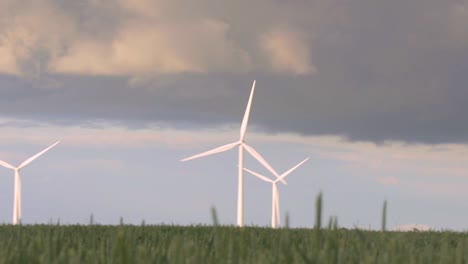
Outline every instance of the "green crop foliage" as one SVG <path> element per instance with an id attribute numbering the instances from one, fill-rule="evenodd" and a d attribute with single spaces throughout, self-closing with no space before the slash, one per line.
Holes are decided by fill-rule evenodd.
<path id="1" fill-rule="evenodd" d="M 153 226 L 149 225 L 133 226 L 129 225 L 107 226 L 93 224 L 89 226 L 64 226 L 52 225 L 0 226 L 0 263 L 168 263 L 344 263 L 349 264 L 384 263 L 466 263 L 468 259 L 468 233 L 445 232 L 391 232 L 365 231 L 356 229 L 350 230 L 338 228 L 320 229 L 303 229 L 291 228 L 275 229 L 256 227 L 247 227 L 241 228 L 225 226 Z"/>

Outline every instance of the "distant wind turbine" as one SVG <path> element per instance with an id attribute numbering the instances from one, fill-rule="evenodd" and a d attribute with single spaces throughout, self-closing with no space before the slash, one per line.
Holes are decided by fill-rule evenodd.
<path id="1" fill-rule="evenodd" d="M 249 118 L 252 100 L 255 88 L 256 81 L 254 80 L 244 116 L 242 122 L 240 129 L 240 138 L 239 140 L 199 154 L 180 160 L 182 161 L 186 161 L 194 159 L 229 150 L 237 146 L 239 147 L 238 187 L 237 215 L 237 226 L 242 227 L 244 223 L 243 210 L 243 205 L 244 201 L 243 196 L 243 148 L 252 155 L 256 159 L 265 167 L 271 172 L 274 173 L 274 170 L 255 149 L 248 145 L 244 141 L 246 132 Z"/>
<path id="2" fill-rule="evenodd" d="M 292 168 L 280 175 L 278 175 L 275 171 L 274 175 L 277 177 L 275 180 L 271 180 L 271 179 L 258 173 L 253 171 L 246 168 L 243 169 L 245 170 L 264 181 L 272 183 L 272 207 L 271 224 L 272 228 L 277 228 L 277 227 L 280 223 L 280 215 L 279 194 L 277 184 L 278 181 L 283 181 L 285 177 L 289 175 L 289 174 L 300 166 L 308 160 L 310 158 L 307 158 Z M 284 182 L 283 183 L 287 185 L 287 184 L 288 183 Z"/>
<path id="3" fill-rule="evenodd" d="M 57 141 L 52 145 L 33 156 L 23 162 L 17 167 L 10 164 L 1 160 L 0 161 L 0 165 L 7 168 L 14 170 L 14 194 L 13 215 L 13 225 L 20 223 L 22 215 L 21 181 L 20 170 L 36 159 L 43 154 L 59 143 L 61 141 Z"/>

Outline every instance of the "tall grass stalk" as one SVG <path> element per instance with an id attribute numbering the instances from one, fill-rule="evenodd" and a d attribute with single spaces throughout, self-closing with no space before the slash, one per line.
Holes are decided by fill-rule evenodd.
<path id="1" fill-rule="evenodd" d="M 320 192 L 316 199 L 316 205 L 315 203 L 316 208 L 316 212 L 315 225 L 314 227 L 317 229 L 321 229 L 322 217 L 322 192 Z"/>
<path id="2" fill-rule="evenodd" d="M 386 231 L 386 227 L 387 211 L 387 202 L 388 201 L 384 200 L 382 212 L 382 222 L 381 231 Z"/>
<path id="3" fill-rule="evenodd" d="M 219 226 L 219 221 L 217 213 L 216 207 L 212 206 L 211 209 L 211 214 L 213 226 Z"/>
<path id="4" fill-rule="evenodd" d="M 339 228 L 338 222 L 338 218 L 339 217 L 335 216 L 334 217 L 333 229 L 336 230 Z"/>

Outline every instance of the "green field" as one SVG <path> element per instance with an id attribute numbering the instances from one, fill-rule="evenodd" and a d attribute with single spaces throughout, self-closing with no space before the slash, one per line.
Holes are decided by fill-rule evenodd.
<path id="1" fill-rule="evenodd" d="M 215 226 L 194 226 L 190 227 L 172 226 L 106 226 L 98 225 L 82 226 L 34 225 L 16 226 L 2 225 L 0 229 L 0 263 L 452 263 L 466 263 L 468 259 L 468 233 L 442 232 L 384 232 L 338 229 L 334 228 L 318 230 L 312 229 L 283 229 L 273 230 L 269 228 L 251 227 L 242 228 Z"/>

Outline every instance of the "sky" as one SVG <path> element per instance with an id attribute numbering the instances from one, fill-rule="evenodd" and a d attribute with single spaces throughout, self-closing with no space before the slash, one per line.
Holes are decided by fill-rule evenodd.
<path id="1" fill-rule="evenodd" d="M 183 163 L 181 159 L 238 139 L 240 125 L 253 80 L 257 80 L 246 141 L 255 148 L 281 173 L 306 158 L 311 159 L 287 178 L 288 186 L 279 186 L 282 218 L 289 214 L 292 227 L 310 227 L 314 225 L 314 203 L 319 191 L 324 193 L 324 222 L 334 215 L 343 227 L 380 228 L 383 201 L 388 200 L 388 224 L 390 228 L 415 224 L 441 229 L 465 230 L 468 219 L 464 201 L 468 199 L 468 124 L 464 119 L 468 95 L 468 0 L 407 0 L 384 1 L 362 0 L 258 0 L 254 1 L 112 0 L 0 0 L 0 159 L 16 165 L 56 141 L 62 142 L 23 170 L 23 223 L 87 223 L 91 214 L 101 224 L 117 224 L 122 216 L 125 223 L 172 224 L 211 224 L 210 207 L 216 206 L 221 224 L 236 224 L 237 154 L 235 150 Z M 267 226 L 270 221 L 271 185 L 245 174 L 245 224 Z M 0 222 L 11 223 L 13 197 L 13 171 L 0 167 Z M 246 166 L 272 178 L 255 160 L 247 155 Z"/>

